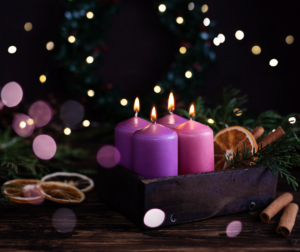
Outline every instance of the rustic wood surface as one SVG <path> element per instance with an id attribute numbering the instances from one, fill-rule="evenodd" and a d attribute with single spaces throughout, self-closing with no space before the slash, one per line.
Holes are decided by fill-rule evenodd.
<path id="1" fill-rule="evenodd" d="M 253 211 L 217 217 L 201 221 L 149 230 L 141 230 L 134 224 L 99 200 L 95 189 L 86 194 L 86 200 L 81 205 L 64 205 L 46 201 L 39 206 L 31 205 L 0 206 L 0 248 L 4 251 L 89 251 L 206 251 L 251 251 L 255 250 L 264 251 L 300 251 L 300 216 L 298 212 L 296 224 L 289 238 L 285 238 L 281 235 L 275 234 L 280 215 L 278 215 L 267 224 L 261 222 L 259 216 L 261 209 Z M 70 208 L 75 214 L 77 219 L 76 227 L 70 232 L 66 233 L 59 232 L 52 224 L 52 217 L 55 211 L 61 208 Z M 226 228 L 229 223 L 236 220 L 242 221 L 242 232 L 237 237 L 227 237 Z M 278 190 L 277 194 L 293 190 L 284 180 L 279 179 Z M 77 164 L 81 167 L 97 167 L 93 157 Z M 300 204 L 300 192 L 293 192 L 295 202 Z M 300 175 L 300 168 L 295 174 L 299 179 Z M 62 225 L 68 225 L 67 219 Z M 94 177 L 97 186 L 97 176 Z"/>

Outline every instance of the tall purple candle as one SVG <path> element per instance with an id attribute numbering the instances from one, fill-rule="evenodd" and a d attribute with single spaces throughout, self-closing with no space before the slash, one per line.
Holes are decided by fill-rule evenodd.
<path id="1" fill-rule="evenodd" d="M 137 118 L 137 113 L 139 110 L 139 102 L 138 98 L 136 98 L 134 106 L 134 110 L 136 113 L 135 117 L 129 119 L 119 123 L 115 128 L 115 145 L 118 150 L 119 150 L 121 157 L 119 164 L 126 168 L 131 170 L 133 169 L 132 152 L 132 139 L 134 132 L 149 125 L 151 123 L 147 121 L 138 117 Z"/>
<path id="2" fill-rule="evenodd" d="M 135 132 L 133 138 L 133 171 L 147 179 L 170 176 L 178 176 L 178 138 L 177 133 L 173 130 L 161 125 L 155 123 L 156 117 L 156 110 L 153 106 L 151 117 L 151 121 L 154 121 L 154 123 L 149 125 L 142 129 Z"/>
<path id="3" fill-rule="evenodd" d="M 173 93 L 171 92 L 169 96 L 168 103 L 168 109 L 170 114 L 165 116 L 164 117 L 157 120 L 157 123 L 172 129 L 179 125 L 188 121 L 188 120 L 184 118 L 174 114 L 172 112 L 175 108 L 175 101 Z"/>

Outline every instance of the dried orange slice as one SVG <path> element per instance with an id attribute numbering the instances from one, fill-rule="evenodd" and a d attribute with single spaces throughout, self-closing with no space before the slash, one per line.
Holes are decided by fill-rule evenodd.
<path id="1" fill-rule="evenodd" d="M 36 185 L 40 182 L 39 180 L 25 179 L 17 179 L 9 181 L 8 181 L 3 184 L 6 185 L 13 185 L 18 187 L 8 187 L 2 192 L 6 198 L 12 201 L 17 203 L 34 204 L 39 204 L 43 202 L 44 200 L 43 196 L 41 196 L 37 189 Z"/>
<path id="2" fill-rule="evenodd" d="M 54 182 L 48 181 L 50 182 L 41 182 L 37 185 L 37 189 L 40 194 L 47 199 L 55 202 L 69 204 L 74 204 L 81 203 L 85 198 L 85 194 L 77 188 L 68 184 L 60 182 Z"/>
<path id="3" fill-rule="evenodd" d="M 238 146 L 238 150 L 244 151 L 244 141 L 247 149 L 248 147 L 253 155 L 253 147 L 257 151 L 258 148 L 257 143 L 251 132 L 244 128 L 239 126 L 233 126 L 224 129 L 218 132 L 214 137 L 214 144 L 215 166 L 215 170 L 222 170 L 229 166 L 228 165 L 224 157 L 224 152 L 228 157 L 232 158 L 234 152 L 235 154 Z"/>
<path id="4" fill-rule="evenodd" d="M 59 172 L 55 172 L 57 173 L 50 174 L 45 176 L 40 180 L 45 181 L 52 181 L 63 182 L 71 185 L 76 187 L 85 193 L 90 191 L 94 188 L 94 184 L 93 180 L 84 175 L 77 173 Z"/>

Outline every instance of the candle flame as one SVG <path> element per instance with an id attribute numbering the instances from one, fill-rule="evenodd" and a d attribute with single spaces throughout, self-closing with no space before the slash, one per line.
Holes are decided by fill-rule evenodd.
<path id="1" fill-rule="evenodd" d="M 189 110 L 189 114 L 192 119 L 195 115 L 195 107 L 193 103 L 192 103 Z"/>
<path id="2" fill-rule="evenodd" d="M 154 105 L 153 108 L 152 107 L 150 118 L 151 118 L 151 122 L 155 122 L 157 118 L 156 109 L 156 108 Z"/>
<path id="3" fill-rule="evenodd" d="M 135 112 L 138 113 L 140 109 L 140 106 L 139 99 L 137 96 L 134 103 L 134 107 L 133 107 Z"/>
<path id="4" fill-rule="evenodd" d="M 168 108 L 169 112 L 171 112 L 175 110 L 175 101 L 173 93 L 171 92 L 169 96 L 168 103 Z"/>

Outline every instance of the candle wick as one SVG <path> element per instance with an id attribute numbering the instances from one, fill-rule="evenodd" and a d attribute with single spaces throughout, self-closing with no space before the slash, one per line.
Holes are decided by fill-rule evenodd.
<path id="1" fill-rule="evenodd" d="M 193 120 L 191 116 L 190 119 L 191 122 Z"/>
<path id="2" fill-rule="evenodd" d="M 169 112 L 172 116 L 173 112 L 172 111 Z"/>
<path id="3" fill-rule="evenodd" d="M 154 121 L 154 124 L 156 124 L 156 121 Z"/>
<path id="4" fill-rule="evenodd" d="M 135 115 L 136 118 L 138 116 L 138 112 L 136 112 Z"/>

